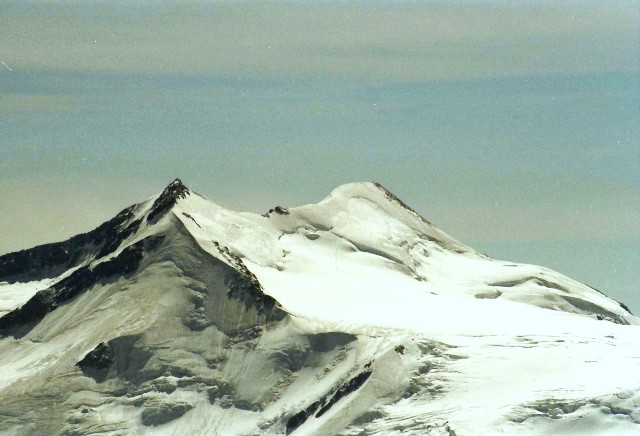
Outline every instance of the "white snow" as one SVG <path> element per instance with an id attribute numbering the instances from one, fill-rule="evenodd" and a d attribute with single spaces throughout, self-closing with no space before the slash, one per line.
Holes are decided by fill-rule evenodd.
<path id="1" fill-rule="evenodd" d="M 18 282 L 14 283 L 0 282 L 0 317 L 24 304 L 39 291 L 47 288 L 67 277 L 80 267 L 75 267 L 66 271 L 57 277 L 28 282 Z"/>
<path id="2" fill-rule="evenodd" d="M 10 284 L 6 282 L 0 282 L 0 316 L 5 314 L 16 308 L 21 306 L 40 290 L 48 288 L 53 283 L 53 279 L 43 279 L 45 280 L 31 282 Z"/>
<path id="3" fill-rule="evenodd" d="M 50 314 L 23 339 L 0 339 L 0 398 L 15 412 L 44 379 L 51 390 L 74 386 L 64 406 L 80 428 L 139 434 L 276 434 L 284 432 L 284 421 L 322 398 L 327 399 L 365 370 L 372 373 L 360 388 L 338 400 L 322 417 L 310 416 L 294 434 L 436 435 L 547 434 L 637 434 L 640 430 L 640 329 L 638 319 L 598 292 L 547 268 L 492 260 L 457 241 L 410 211 L 373 183 L 340 186 L 318 204 L 271 212 L 266 216 L 230 211 L 193 193 L 178 201 L 171 214 L 152 226 L 144 226 L 125 245 L 153 234 L 164 234 L 169 243 L 133 278 L 100 285 Z M 143 367 L 148 371 L 170 364 L 194 374 L 155 378 L 177 386 L 171 393 L 151 391 L 118 397 L 108 395 L 109 380 L 103 386 L 81 375 L 75 364 L 100 342 L 137 333 L 153 355 Z M 265 293 L 273 297 L 290 316 L 281 322 L 269 324 L 256 339 L 232 341 L 228 318 L 245 327 L 256 320 L 249 310 L 225 297 L 231 271 L 245 266 L 257 277 Z M 17 307 L 50 281 L 0 286 L 1 311 Z M 188 409 L 183 415 L 161 425 L 141 425 L 143 410 L 173 406 Z M 184 325 L 198 299 L 205 301 L 200 310 L 220 321 L 202 330 L 191 330 Z M 334 346 L 314 349 L 310 336 L 342 333 Z M 234 392 L 209 398 L 212 386 L 232 385 Z M 149 200 L 139 213 L 148 213 Z"/>

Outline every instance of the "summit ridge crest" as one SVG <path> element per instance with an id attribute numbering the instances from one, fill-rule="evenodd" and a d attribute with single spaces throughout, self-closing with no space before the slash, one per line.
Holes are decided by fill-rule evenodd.
<path id="1" fill-rule="evenodd" d="M 183 199 L 190 195 L 190 191 L 179 178 L 176 178 L 166 187 L 154 202 L 150 212 L 147 217 L 147 222 L 155 222 L 158 216 L 163 215 L 175 205 L 179 199 Z"/>

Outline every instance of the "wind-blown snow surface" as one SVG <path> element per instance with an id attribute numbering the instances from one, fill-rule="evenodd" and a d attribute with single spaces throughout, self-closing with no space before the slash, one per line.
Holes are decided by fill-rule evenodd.
<path id="1" fill-rule="evenodd" d="M 545 268 L 493 260 L 460 243 L 428 223 L 381 186 L 369 183 L 340 186 L 319 204 L 287 209 L 279 206 L 263 216 L 229 211 L 191 192 L 177 179 L 159 195 L 128 209 L 95 231 L 65 242 L 0 257 L 0 367 L 0 428 L 4 434 L 310 434 L 325 435 L 634 434 L 640 432 L 640 324 L 623 306 L 591 288 Z"/>

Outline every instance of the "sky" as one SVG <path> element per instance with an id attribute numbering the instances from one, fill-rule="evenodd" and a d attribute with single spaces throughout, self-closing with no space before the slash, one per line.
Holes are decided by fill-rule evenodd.
<path id="1" fill-rule="evenodd" d="M 2 1 L 0 10 L 0 254 L 66 238 L 96 227 L 125 207 L 154 195 L 177 176 L 195 191 L 227 208 L 263 213 L 275 205 L 293 206 L 319 202 L 341 183 L 377 180 L 447 233 L 494 258 L 544 265 L 594 287 L 640 311 L 640 1 L 486 1 L 362 2 L 64 1 Z"/>

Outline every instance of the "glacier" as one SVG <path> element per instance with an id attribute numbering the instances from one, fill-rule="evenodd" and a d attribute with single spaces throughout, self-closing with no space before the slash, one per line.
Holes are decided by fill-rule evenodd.
<path id="1" fill-rule="evenodd" d="M 63 241 L 0 256 L 0 434 L 270 435 L 383 435 L 598 434 L 619 435 L 640 433 L 640 321 L 624 306 L 592 288 L 546 268 L 492 259 L 447 235 L 376 182 L 341 185 L 320 203 L 297 207 L 276 206 L 263 215 L 229 210 L 193 192 L 177 179 L 157 195 L 128 208 L 94 230 Z"/>

